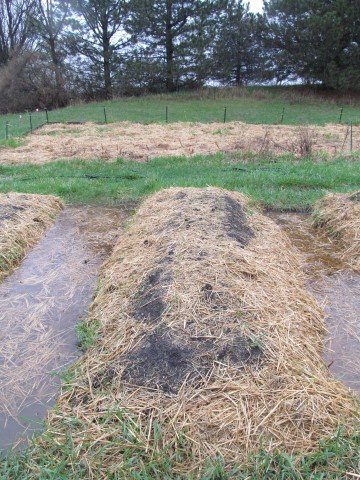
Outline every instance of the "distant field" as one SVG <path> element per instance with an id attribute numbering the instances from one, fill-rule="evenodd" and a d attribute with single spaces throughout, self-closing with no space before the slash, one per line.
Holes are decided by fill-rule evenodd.
<path id="1" fill-rule="evenodd" d="M 182 121 L 207 123 L 212 122 L 223 122 L 226 108 L 226 121 L 242 121 L 247 123 L 264 124 L 274 124 L 283 123 L 289 125 L 297 125 L 308 124 L 321 125 L 340 122 L 341 107 L 344 107 L 341 119 L 343 123 L 360 123 L 360 104 L 355 101 L 350 102 L 343 99 L 325 99 L 288 92 L 283 93 L 278 89 L 262 89 L 258 88 L 238 91 L 234 90 L 230 93 L 212 90 L 190 93 L 177 93 L 170 95 L 155 95 L 136 98 L 123 98 L 105 102 L 97 102 L 76 105 L 48 112 L 50 122 L 105 122 L 104 106 L 108 122 L 130 121 L 143 123 L 166 122 L 166 108 L 168 112 L 168 122 L 175 122 Z M 21 114 L 0 116 L 0 141 L 5 139 L 6 129 L 5 124 L 9 121 L 9 136 L 19 136 L 29 131 L 30 127 L 29 113 Z M 32 112 L 32 123 L 34 128 L 46 122 L 46 115 L 44 111 Z"/>

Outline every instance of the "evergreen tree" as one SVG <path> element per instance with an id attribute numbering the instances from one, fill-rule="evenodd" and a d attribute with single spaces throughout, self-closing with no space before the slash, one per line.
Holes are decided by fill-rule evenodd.
<path id="1" fill-rule="evenodd" d="M 192 70 L 193 76 L 203 79 L 204 73 L 200 73 L 199 62 L 206 57 L 206 53 L 211 37 L 210 26 L 214 24 L 214 13 L 222 2 L 215 0 L 133 0 L 131 20 L 128 25 L 129 30 L 133 36 L 133 40 L 144 53 L 144 55 L 156 59 L 164 65 L 164 73 L 166 90 L 171 92 L 175 90 L 181 78 L 187 75 L 188 70 Z"/>
<path id="2" fill-rule="evenodd" d="M 360 5 L 358 0 L 270 0 L 265 2 L 265 10 L 268 21 L 268 37 L 267 48 L 271 51 L 276 62 L 290 76 L 295 76 L 311 83 L 319 82 L 328 87 L 341 88 L 357 87 L 360 83 Z"/>
<path id="3" fill-rule="evenodd" d="M 242 0 L 230 0 L 226 9 L 220 20 L 213 54 L 214 62 L 214 77 L 228 84 L 240 86 L 258 78 L 263 75 L 264 59 L 262 53 L 262 40 L 263 17 L 250 13 L 248 4 L 244 5 Z"/>
<path id="4" fill-rule="evenodd" d="M 115 61 L 116 54 L 120 48 L 126 44 L 125 35 L 123 29 L 128 12 L 128 0 L 73 0 L 73 6 L 76 14 L 81 16 L 76 33 L 73 38 L 72 47 L 73 54 L 77 52 L 86 57 L 90 62 L 92 66 L 92 71 L 98 73 L 101 78 L 103 86 L 103 96 L 109 99 L 112 95 L 112 85 L 113 65 Z"/>

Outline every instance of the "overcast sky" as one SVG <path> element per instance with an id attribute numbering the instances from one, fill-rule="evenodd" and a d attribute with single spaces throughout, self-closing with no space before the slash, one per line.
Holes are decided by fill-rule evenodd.
<path id="1" fill-rule="evenodd" d="M 250 7 L 250 11 L 255 12 L 262 12 L 263 2 L 263 0 L 248 0 Z"/>

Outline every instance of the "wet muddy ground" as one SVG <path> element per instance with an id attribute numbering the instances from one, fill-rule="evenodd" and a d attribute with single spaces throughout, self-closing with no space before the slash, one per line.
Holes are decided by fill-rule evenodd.
<path id="1" fill-rule="evenodd" d="M 325 309 L 327 333 L 326 346 L 324 353 L 325 360 L 333 374 L 354 390 L 360 391 L 360 275 L 348 269 L 347 265 L 341 262 L 337 257 L 336 245 L 319 230 L 312 228 L 310 219 L 307 215 L 276 213 L 271 213 L 270 216 L 282 227 L 299 250 L 305 254 L 306 262 L 306 272 L 308 276 L 307 286 Z"/>
<path id="2" fill-rule="evenodd" d="M 41 428 L 41 423 L 47 411 L 53 404 L 59 390 L 60 379 L 58 373 L 62 371 L 79 356 L 75 326 L 86 314 L 96 287 L 99 269 L 106 255 L 111 249 L 119 233 L 119 228 L 126 216 L 124 209 L 100 207 L 73 207 L 65 209 L 35 248 L 27 255 L 19 268 L 0 285 L 0 450 L 20 444 L 37 429 Z"/>

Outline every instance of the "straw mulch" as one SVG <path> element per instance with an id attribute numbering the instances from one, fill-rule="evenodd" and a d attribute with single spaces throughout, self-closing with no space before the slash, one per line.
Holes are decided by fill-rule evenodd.
<path id="1" fill-rule="evenodd" d="M 3 194 L 0 193 L 0 281 L 19 263 L 29 248 L 35 244 L 43 234 L 45 230 L 52 222 L 54 218 L 62 208 L 62 204 L 60 200 L 53 196 L 11 193 Z"/>
<path id="2" fill-rule="evenodd" d="M 138 123 L 122 122 L 106 125 L 88 123 L 77 125 L 54 124 L 45 126 L 26 138 L 25 144 L 15 149 L 0 148 L 0 162 L 13 164 L 28 162 L 41 164 L 60 159 L 84 159 L 91 160 L 95 158 L 112 161 L 120 157 L 143 162 L 157 157 L 172 156 L 187 156 L 214 154 L 221 152 L 229 153 L 238 152 L 252 152 L 258 154 L 272 153 L 277 154 L 292 153 L 298 156 L 309 156 L 313 154 L 324 154 L 332 155 L 349 153 L 349 127 L 345 125 L 307 126 L 273 125 L 260 125 L 237 122 L 207 124 L 183 122 L 167 124 L 152 124 L 146 125 Z M 360 126 L 353 126 L 353 152 L 360 150 Z"/>
<path id="3" fill-rule="evenodd" d="M 360 191 L 350 194 L 328 194 L 316 204 L 314 211 L 314 224 L 322 228 L 332 237 L 339 248 L 339 255 L 341 259 L 351 265 L 354 270 L 360 271 Z"/>
<path id="4" fill-rule="evenodd" d="M 156 194 L 145 201 L 131 226 L 121 239 L 104 267 L 99 290 L 94 300 L 88 322 L 89 328 L 95 322 L 101 326 L 97 341 L 77 364 L 75 377 L 60 398 L 57 409 L 49 417 L 49 436 L 39 439 L 45 449 L 50 437 L 60 446 L 70 434 L 76 457 L 87 470 L 89 478 L 106 478 L 112 472 L 128 468 L 136 469 L 142 462 L 154 460 L 159 452 L 169 456 L 178 451 L 175 471 L 186 478 L 201 471 L 206 459 L 222 456 L 227 465 L 242 461 L 246 455 L 263 447 L 270 451 L 280 448 L 288 452 L 312 450 L 321 438 L 333 434 L 342 423 L 350 429 L 358 413 L 356 403 L 349 390 L 331 376 L 322 359 L 324 326 L 322 310 L 312 296 L 305 291 L 300 255 L 277 225 L 253 208 L 242 194 L 219 189 L 172 188 Z"/>

